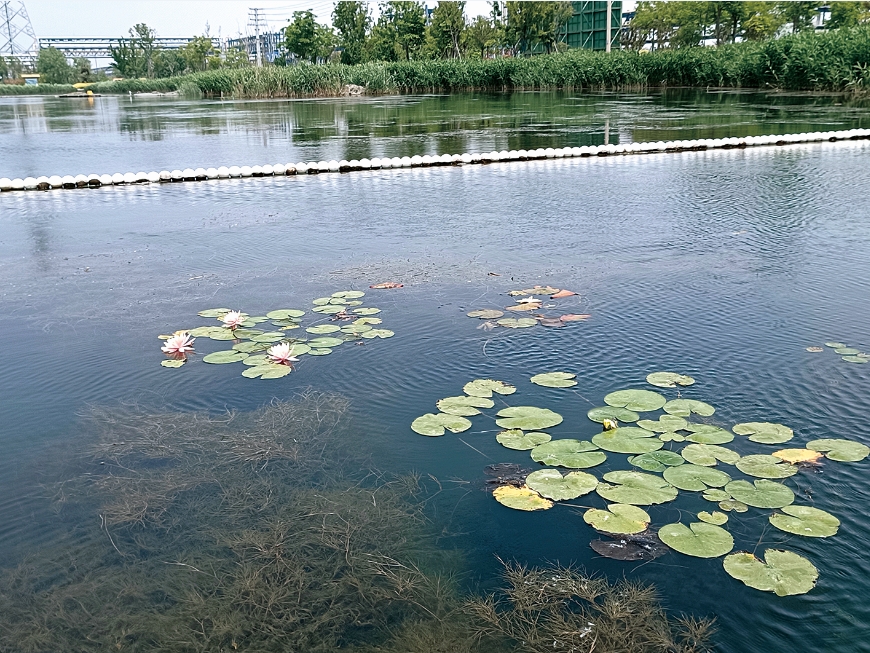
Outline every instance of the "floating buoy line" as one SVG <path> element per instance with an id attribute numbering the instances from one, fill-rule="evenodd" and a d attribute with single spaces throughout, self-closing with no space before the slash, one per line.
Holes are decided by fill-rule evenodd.
<path id="1" fill-rule="evenodd" d="M 219 167 L 149 172 L 31 177 L 0 180 L 0 191 L 11 191 L 92 188 L 103 186 L 200 181 L 204 180 L 330 173 L 342 173 L 365 170 L 479 164 L 577 157 L 638 155 L 663 152 L 670 153 L 716 149 L 731 149 L 764 146 L 781 146 L 805 143 L 818 143 L 870 139 L 870 128 L 836 131 L 724 138 L 630 143 L 626 144 L 502 151 L 498 152 L 431 155 L 352 160 L 305 162 L 269 165 Z"/>

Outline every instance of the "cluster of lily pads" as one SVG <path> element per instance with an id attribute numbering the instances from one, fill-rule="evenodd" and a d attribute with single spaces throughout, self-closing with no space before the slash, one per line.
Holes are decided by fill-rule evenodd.
<path id="1" fill-rule="evenodd" d="M 549 300 L 554 300 L 577 295 L 573 291 L 546 286 L 537 285 L 531 288 L 509 291 L 508 295 L 515 298 L 513 305 L 505 307 L 504 311 L 495 309 L 479 309 L 468 312 L 468 317 L 480 319 L 485 321 L 477 328 L 488 330 L 499 327 L 518 329 L 532 327 L 539 324 L 546 327 L 563 327 L 568 322 L 585 320 L 592 316 L 585 314 L 572 314 L 546 315 L 538 311 L 544 310 L 544 301 L 540 296 L 549 296 Z M 536 312 L 532 317 L 505 317 L 505 310 L 516 314 Z M 554 304 L 546 308 L 554 308 Z"/>
<path id="2" fill-rule="evenodd" d="M 705 402 L 680 396 L 670 399 L 658 392 L 643 388 L 619 390 L 604 396 L 604 406 L 589 409 L 587 417 L 604 428 L 590 440 L 554 439 L 545 431 L 562 423 L 564 417 L 548 408 L 521 405 L 500 407 L 492 418 L 502 430 L 495 439 L 507 449 L 528 451 L 532 460 L 548 467 L 527 474 L 523 482 L 507 481 L 492 492 L 496 500 L 510 508 L 526 511 L 543 510 L 594 492 L 610 504 L 604 509 L 585 507 L 584 520 L 599 532 L 619 539 L 611 545 L 591 544 L 600 553 L 621 549 L 617 559 L 644 559 L 626 555 L 625 549 L 637 541 L 650 552 L 662 544 L 680 553 L 701 558 L 724 557 L 724 571 L 751 587 L 782 596 L 805 593 L 814 587 L 819 572 L 809 560 L 793 552 L 768 548 L 761 559 L 746 551 L 732 553 L 735 540 L 723 526 L 729 521 L 728 513 L 745 513 L 751 508 L 774 511 L 767 516 L 770 525 L 789 534 L 823 538 L 836 534 L 840 523 L 836 516 L 812 506 L 795 504 L 795 493 L 782 481 L 821 461 L 858 462 L 869 456 L 870 447 L 847 439 L 819 439 L 808 442 L 802 447 L 778 448 L 795 437 L 791 427 L 771 422 L 742 422 L 728 429 L 698 419 L 713 417 L 716 408 Z M 466 431 L 472 427 L 471 418 L 495 407 L 494 395 L 506 397 L 518 391 L 514 385 L 499 380 L 478 379 L 465 384 L 462 395 L 440 399 L 435 403 L 439 411 L 416 418 L 410 428 L 421 435 L 435 436 Z M 671 523 L 649 531 L 652 520 L 645 508 L 675 500 L 681 492 L 696 492 L 715 507 L 712 511 L 701 511 L 693 523 Z M 694 378 L 669 371 L 649 374 L 646 382 L 663 389 L 694 385 Z M 570 388 L 577 385 L 575 373 L 551 372 L 530 377 L 533 384 L 554 388 Z M 636 470 L 608 471 L 600 479 L 586 470 L 603 464 L 613 454 L 623 454 Z M 777 448 L 769 453 L 743 455 L 725 446 L 737 436 L 759 445 Z M 729 465 L 753 480 L 734 479 Z M 557 467 L 572 470 L 564 474 Z"/>
<path id="3" fill-rule="evenodd" d="M 380 309 L 362 306 L 363 291 L 349 290 L 334 292 L 331 296 L 314 299 L 310 311 L 294 308 L 272 310 L 262 315 L 254 316 L 227 308 L 213 308 L 199 311 L 200 317 L 217 319 L 216 324 L 177 331 L 173 334 L 158 336 L 165 343 L 161 349 L 168 357 L 160 363 L 165 367 L 182 367 L 194 352 L 194 339 L 201 338 L 230 343 L 230 348 L 211 352 L 202 357 L 203 362 L 213 364 L 242 363 L 246 368 L 241 374 L 248 378 L 275 379 L 288 375 L 301 355 L 319 356 L 331 354 L 335 348 L 352 341 L 360 344 L 366 340 L 392 337 L 395 332 L 381 327 Z"/>
<path id="4" fill-rule="evenodd" d="M 863 352 L 859 349 L 849 346 L 841 342 L 830 341 L 825 343 L 825 346 L 833 350 L 833 352 L 841 356 L 842 360 L 852 363 L 866 363 L 870 362 L 870 354 Z M 824 351 L 823 347 L 815 346 L 806 347 L 807 351 L 813 353 L 819 353 Z"/>

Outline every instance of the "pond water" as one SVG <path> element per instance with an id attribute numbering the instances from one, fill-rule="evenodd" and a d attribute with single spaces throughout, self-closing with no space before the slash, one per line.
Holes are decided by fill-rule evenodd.
<path id="1" fill-rule="evenodd" d="M 781 422 L 795 429 L 794 447 L 817 438 L 848 438 L 869 444 L 870 365 L 849 364 L 829 350 L 810 354 L 805 348 L 833 340 L 870 349 L 868 286 L 870 146 L 860 142 L 756 149 L 246 180 L 0 195 L 0 322 L 8 344 L 0 415 L 0 566 L 10 567 L 33 553 L 59 545 L 72 526 L 51 500 L 60 468 L 74 463 L 89 433 L 81 417 L 92 408 L 135 402 L 155 411 L 251 411 L 309 388 L 348 398 L 355 436 L 346 446 L 371 457 L 371 464 L 386 473 L 418 472 L 445 489 L 426 505 L 442 546 L 464 552 L 467 585 L 496 586 L 500 558 L 533 565 L 554 561 L 655 584 L 669 610 L 718 618 L 717 651 L 869 651 L 865 544 L 869 538 L 867 463 L 827 463 L 785 481 L 803 502 L 830 511 L 842 521 L 837 536 L 823 539 L 792 537 L 769 526 L 765 509 L 730 515 L 736 551 L 783 547 L 809 558 L 820 570 L 818 585 L 806 595 L 781 598 L 746 587 L 725 574 L 720 559 L 702 560 L 673 552 L 647 564 L 603 560 L 588 547 L 595 534 L 582 520 L 582 510 L 563 506 L 535 514 L 510 511 L 482 490 L 485 466 L 500 461 L 535 467 L 526 452 L 504 449 L 493 439 L 498 427 L 481 417 L 463 434 L 428 439 L 411 432 L 409 423 L 474 378 L 498 378 L 519 387 L 509 404 L 547 406 L 565 417 L 552 436 L 588 439 L 601 429 L 584 415 L 612 390 L 643 386 L 648 372 L 674 369 L 698 380 L 682 396 L 708 401 L 718 409 L 709 421 L 727 427 L 743 421 Z M 204 102 L 102 98 L 85 107 L 45 98 L 0 99 L 0 176 L 61 174 L 600 143 L 622 141 L 868 127 L 867 110 L 836 97 L 679 93 L 652 95 L 531 94 L 268 102 Z M 197 358 L 180 369 L 161 368 L 158 334 L 209 323 L 195 312 L 224 305 L 256 315 L 277 308 L 311 308 L 312 298 L 359 288 L 396 336 L 342 347 L 329 356 L 303 356 L 294 374 L 271 381 L 242 378 L 240 364 L 207 365 Z M 558 305 L 566 312 L 592 315 L 560 329 L 481 329 L 466 311 L 509 306 L 508 291 L 540 283 L 579 292 Z M 713 505 L 685 491 L 676 502 L 650 508 L 654 526 L 682 520 Z M 528 377 L 555 369 L 577 372 L 578 386 L 565 390 L 535 387 Z M 595 473 L 629 468 L 623 456 L 612 455 Z M 744 454 L 768 451 L 739 437 L 729 446 Z M 224 344 L 199 338 L 198 352 L 221 350 Z M 402 281 L 401 290 L 369 290 L 369 284 Z M 80 524 L 101 524 L 95 511 L 75 516 Z M 602 506 L 592 494 L 571 503 Z"/>

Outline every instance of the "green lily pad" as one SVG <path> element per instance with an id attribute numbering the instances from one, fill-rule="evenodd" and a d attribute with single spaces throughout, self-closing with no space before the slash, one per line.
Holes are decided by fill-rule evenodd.
<path id="1" fill-rule="evenodd" d="M 252 326 L 269 320 L 268 316 L 253 316 L 248 318 L 244 321 L 252 324 L 243 324 L 246 326 Z"/>
<path id="2" fill-rule="evenodd" d="M 700 424 L 689 424 L 688 429 L 693 431 L 686 439 L 692 442 L 700 444 L 719 445 L 733 441 L 734 435 L 730 432 L 726 430 L 712 425 Z"/>
<path id="3" fill-rule="evenodd" d="M 658 410 L 666 404 L 666 399 L 658 393 L 652 391 L 639 389 L 628 389 L 610 393 L 604 397 L 604 402 L 610 406 L 625 408 L 632 411 L 643 412 Z"/>
<path id="4" fill-rule="evenodd" d="M 394 336 L 394 332 L 392 330 L 384 329 L 370 329 L 372 330 L 362 333 L 361 336 L 362 338 L 369 339 L 382 338 L 380 339 L 388 338 Z"/>
<path id="5" fill-rule="evenodd" d="M 670 467 L 664 471 L 663 476 L 666 481 L 678 489 L 688 491 L 704 491 L 712 487 L 723 487 L 732 479 L 727 473 L 708 467 L 689 464 L 685 464 L 681 466 Z"/>
<path id="6" fill-rule="evenodd" d="M 497 321 L 497 324 L 503 327 L 510 328 L 526 328 L 535 326 L 537 324 L 537 320 L 530 318 L 502 318 Z"/>
<path id="7" fill-rule="evenodd" d="M 777 528 L 786 532 L 808 537 L 828 537 L 836 534 L 841 522 L 833 515 L 823 510 L 807 506 L 790 505 L 782 508 L 782 513 L 775 513 L 769 516 L 770 523 Z"/>
<path id="8" fill-rule="evenodd" d="M 658 420 L 639 420 L 636 426 L 659 433 L 673 432 L 685 429 L 689 423 L 686 420 L 680 417 L 666 414 L 661 416 Z"/>
<path id="9" fill-rule="evenodd" d="M 265 355 L 250 355 L 241 362 L 247 366 L 253 366 L 253 367 L 265 365 L 272 364 L 272 361 Z"/>
<path id="10" fill-rule="evenodd" d="M 571 387 L 577 385 L 577 381 L 575 380 L 576 374 L 564 372 L 553 372 L 535 375 L 530 379 L 532 383 L 545 387 L 558 388 L 562 388 Z"/>
<path id="11" fill-rule="evenodd" d="M 222 335 L 227 333 L 229 330 L 221 326 L 200 326 L 202 327 L 197 327 L 189 331 L 189 335 L 193 337 L 206 337 L 211 338 L 213 334 L 218 334 Z"/>
<path id="12" fill-rule="evenodd" d="M 552 439 L 549 434 L 538 432 L 525 433 L 521 430 L 517 429 L 503 431 L 496 435 L 496 440 L 502 445 L 510 449 L 517 450 L 531 450 L 540 445 L 548 442 Z"/>
<path id="13" fill-rule="evenodd" d="M 613 471 L 604 475 L 605 483 L 600 483 L 596 491 L 603 498 L 614 503 L 620 503 L 636 505 L 650 505 L 668 502 L 676 498 L 678 494 L 678 490 L 658 476 L 632 471 Z"/>
<path id="14" fill-rule="evenodd" d="M 607 406 L 593 408 L 587 412 L 587 417 L 594 422 L 603 423 L 605 419 L 621 421 L 622 422 L 636 422 L 640 417 L 638 413 L 624 408 Z"/>
<path id="15" fill-rule="evenodd" d="M 360 306 L 364 303 L 363 302 L 359 300 L 347 300 L 342 303 L 347 306 Z"/>
<path id="16" fill-rule="evenodd" d="M 649 514 L 641 508 L 628 504 L 610 504 L 606 510 L 594 509 L 587 510 L 583 515 L 584 521 L 598 531 L 615 535 L 639 533 L 645 531 L 651 520 Z"/>
<path id="17" fill-rule="evenodd" d="M 716 502 L 731 500 L 731 495 L 724 490 L 717 488 L 711 488 L 703 492 L 702 498 L 709 501 Z"/>
<path id="18" fill-rule="evenodd" d="M 364 316 L 368 316 L 375 315 L 381 312 L 381 309 L 376 308 L 372 307 L 365 307 L 353 309 L 353 313 Z"/>
<path id="19" fill-rule="evenodd" d="M 676 433 L 670 432 L 661 433 L 658 437 L 662 442 L 683 442 L 686 440 L 685 436 Z"/>
<path id="20" fill-rule="evenodd" d="M 260 351 L 264 351 L 269 348 L 269 343 L 245 342 L 233 344 L 232 349 L 238 351 L 246 353 L 252 353 Z"/>
<path id="21" fill-rule="evenodd" d="M 629 457 L 628 462 L 632 465 L 640 468 L 646 471 L 656 472 L 660 472 L 671 466 L 682 465 L 685 461 L 680 455 L 670 451 L 660 450 Z"/>
<path id="22" fill-rule="evenodd" d="M 279 309 L 271 311 L 266 314 L 266 317 L 271 320 L 286 320 L 292 318 L 297 318 L 301 317 L 305 314 L 305 310 L 293 309 Z"/>
<path id="23" fill-rule="evenodd" d="M 217 364 L 222 364 L 233 363 L 241 361 L 248 357 L 247 353 L 231 350 L 227 350 L 223 351 L 217 351 L 204 356 L 202 360 L 206 363 Z"/>
<path id="24" fill-rule="evenodd" d="M 305 344 L 312 348 L 334 348 L 344 343 L 345 341 L 338 337 L 322 336 L 310 340 Z"/>
<path id="25" fill-rule="evenodd" d="M 574 469 L 582 469 L 592 467 L 604 462 L 607 457 L 605 453 L 600 451 L 591 442 L 572 439 L 550 440 L 533 448 L 530 454 L 532 459 L 543 464 L 554 466 L 559 466 Z"/>
<path id="26" fill-rule="evenodd" d="M 749 552 L 740 552 L 729 555 L 723 561 L 724 570 L 731 576 L 748 586 L 762 591 L 773 592 L 780 596 L 805 594 L 813 588 L 818 577 L 818 570 L 809 560 L 792 552 L 774 549 L 767 549 L 764 554 L 764 563 Z"/>
<path id="27" fill-rule="evenodd" d="M 311 348 L 308 353 L 310 355 L 317 356 L 328 355 L 332 353 L 334 349 L 328 348 Z"/>
<path id="28" fill-rule="evenodd" d="M 658 387 L 676 387 L 676 385 L 684 386 L 688 386 L 695 383 L 695 379 L 689 376 L 679 374 L 671 372 L 657 372 L 649 374 L 646 378 L 647 382 Z"/>
<path id="29" fill-rule="evenodd" d="M 825 346 L 836 349 L 844 347 L 848 346 L 844 343 L 836 342 L 827 342 L 826 341 Z"/>
<path id="30" fill-rule="evenodd" d="M 739 470 L 748 475 L 760 478 L 776 479 L 787 478 L 797 473 L 798 468 L 785 462 L 778 458 L 773 456 L 760 454 L 762 455 L 750 455 L 742 457 L 735 464 Z"/>
<path id="31" fill-rule="evenodd" d="M 375 325 L 380 324 L 384 321 L 380 318 L 372 317 L 361 317 L 356 319 L 352 322 L 353 324 L 370 325 Z"/>
<path id="32" fill-rule="evenodd" d="M 720 526 L 728 522 L 728 516 L 722 512 L 716 511 L 712 512 L 702 511 L 697 516 L 700 521 L 710 524 Z"/>
<path id="33" fill-rule="evenodd" d="M 853 356 L 862 352 L 858 349 L 850 347 L 841 347 L 835 349 L 835 353 L 845 356 Z"/>
<path id="34" fill-rule="evenodd" d="M 563 476 L 557 469 L 541 469 L 533 472 L 526 477 L 526 486 L 537 492 L 543 497 L 554 500 L 570 500 L 594 491 L 598 484 L 597 477 L 584 472 L 570 472 Z"/>
<path id="35" fill-rule="evenodd" d="M 251 337 L 251 341 L 261 343 L 272 343 L 280 341 L 286 339 L 286 334 L 282 332 L 268 332 L 262 334 Z"/>
<path id="36" fill-rule="evenodd" d="M 717 461 L 729 464 L 735 464 L 741 457 L 738 453 L 724 447 L 713 445 L 693 443 L 684 447 L 681 452 L 681 456 L 687 461 L 695 465 L 710 467 L 717 466 Z"/>
<path id="37" fill-rule="evenodd" d="M 843 439 L 818 439 L 807 443 L 806 448 L 815 451 L 824 453 L 826 458 L 837 461 L 846 462 L 857 462 L 862 460 L 870 454 L 870 448 L 863 444 L 849 440 Z"/>
<path id="38" fill-rule="evenodd" d="M 270 364 L 252 367 L 248 367 L 242 372 L 242 376 L 249 378 L 276 379 L 287 375 L 292 372 L 292 368 L 286 365 Z"/>
<path id="39" fill-rule="evenodd" d="M 198 316 L 209 318 L 218 318 L 230 312 L 233 309 L 223 308 L 214 308 L 212 309 L 206 309 L 198 312 Z"/>
<path id="40" fill-rule="evenodd" d="M 480 414 L 479 408 L 491 408 L 495 405 L 491 399 L 466 396 L 457 396 L 455 397 L 448 397 L 438 400 L 436 403 L 437 408 L 443 413 L 452 415 L 467 416 L 471 416 Z"/>
<path id="41" fill-rule="evenodd" d="M 852 363 L 866 363 L 870 361 L 866 356 L 858 355 L 850 355 L 846 356 L 843 356 L 841 360 Z"/>
<path id="42" fill-rule="evenodd" d="M 312 346 L 307 343 L 298 342 L 292 344 L 290 350 L 290 356 L 296 357 L 297 356 L 309 353 Z M 324 340 L 328 338 L 321 338 L 319 339 L 315 339 L 309 342 L 314 342 L 317 340 Z"/>
<path id="43" fill-rule="evenodd" d="M 659 529 L 658 534 L 660 540 L 673 549 L 686 555 L 703 558 L 713 558 L 727 554 L 733 549 L 734 543 L 733 537 L 725 530 L 719 526 L 702 522 L 696 522 L 687 526 L 681 523 L 668 524 Z"/>
<path id="44" fill-rule="evenodd" d="M 724 500 L 719 502 L 719 508 L 727 512 L 734 511 L 739 513 L 743 513 L 748 511 L 748 505 L 740 501 L 730 499 L 728 500 Z"/>
<path id="45" fill-rule="evenodd" d="M 544 510 L 550 508 L 554 505 L 553 502 L 540 496 L 537 492 L 527 487 L 500 486 L 493 491 L 493 496 L 498 502 L 507 507 L 514 509 L 526 511 Z"/>
<path id="46" fill-rule="evenodd" d="M 445 429 L 455 433 L 466 431 L 472 426 L 472 422 L 464 417 L 460 416 L 450 415 L 442 413 L 434 414 L 429 413 L 415 419 L 411 425 L 411 429 L 422 435 L 431 436 L 439 436 L 444 435 Z"/>
<path id="47" fill-rule="evenodd" d="M 560 424 L 563 420 L 562 416 L 550 410 L 531 406 L 516 406 L 500 410 L 497 414 L 496 424 L 505 429 L 539 430 L 549 428 Z"/>
<path id="48" fill-rule="evenodd" d="M 735 425 L 732 430 L 739 435 L 748 435 L 750 441 L 766 444 L 778 444 L 786 442 L 792 439 L 793 435 L 793 431 L 788 427 L 781 424 L 765 422 L 748 422 Z"/>
<path id="49" fill-rule="evenodd" d="M 330 297 L 320 297 L 322 298 L 317 298 L 313 300 L 312 299 L 312 304 L 316 305 L 317 306 L 329 305 L 332 298 Z"/>
<path id="50" fill-rule="evenodd" d="M 345 309 L 341 306 L 332 305 L 326 304 L 328 305 L 316 306 L 312 311 L 323 314 L 336 314 L 341 312 Z"/>
<path id="51" fill-rule="evenodd" d="M 234 331 L 228 328 L 222 327 L 217 327 L 215 330 L 210 332 L 206 337 L 214 340 L 223 341 L 227 341 L 236 340 L 238 337 Z"/>
<path id="52" fill-rule="evenodd" d="M 592 438 L 592 442 L 603 450 L 626 454 L 643 454 L 658 450 L 663 447 L 663 443 L 655 437 L 653 432 L 637 427 L 620 427 L 597 434 Z"/>
<path id="53" fill-rule="evenodd" d="M 664 411 L 670 414 L 682 417 L 688 417 L 693 413 L 701 416 L 708 417 L 714 414 L 715 408 L 707 403 L 691 399 L 676 399 L 667 402 L 663 407 Z"/>
<path id="54" fill-rule="evenodd" d="M 323 324 L 305 328 L 308 333 L 320 335 L 325 334 L 333 333 L 340 330 L 339 326 L 332 324 Z"/>
<path id="55" fill-rule="evenodd" d="M 240 339 L 253 338 L 253 337 L 262 335 L 266 332 L 260 329 L 246 328 L 237 328 L 233 333 L 236 339 Z"/>
<path id="56" fill-rule="evenodd" d="M 186 363 L 186 359 L 168 359 L 161 361 L 161 366 L 169 368 L 176 368 L 180 367 Z"/>
<path id="57" fill-rule="evenodd" d="M 273 321 L 271 324 L 274 326 L 278 327 L 285 331 L 301 328 L 301 325 L 297 323 L 288 323 L 284 321 Z"/>
<path id="58" fill-rule="evenodd" d="M 356 324 L 350 324 L 345 326 L 341 327 L 341 332 L 354 335 L 363 335 L 368 332 L 374 329 L 370 325 Z"/>
<path id="59" fill-rule="evenodd" d="M 362 291 L 354 290 L 348 291 L 339 291 L 331 294 L 333 298 L 357 299 L 363 297 L 366 293 Z"/>
<path id="60" fill-rule="evenodd" d="M 761 508 L 781 508 L 793 503 L 795 496 L 791 489 L 784 485 L 770 480 L 760 479 L 753 483 L 743 480 L 732 481 L 725 486 L 725 490 L 734 499 L 752 507 Z"/>
<path id="61" fill-rule="evenodd" d="M 463 387 L 463 391 L 470 396 L 491 398 L 493 392 L 503 395 L 509 395 L 516 392 L 516 387 L 512 385 L 502 381 L 487 379 L 478 379 L 468 383 Z"/>
<path id="62" fill-rule="evenodd" d="M 496 319 L 501 317 L 504 315 L 503 311 L 491 309 L 482 309 L 478 310 L 474 310 L 467 313 L 468 317 L 490 320 L 488 319 Z"/>

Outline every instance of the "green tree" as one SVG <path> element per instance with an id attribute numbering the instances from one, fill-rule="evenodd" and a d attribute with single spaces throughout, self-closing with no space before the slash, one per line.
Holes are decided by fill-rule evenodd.
<path id="1" fill-rule="evenodd" d="M 494 24 L 494 22 L 491 18 L 483 16 L 479 16 L 467 26 L 464 35 L 464 42 L 469 51 L 473 52 L 483 58 L 488 50 L 500 43 L 502 35 L 502 31 L 499 25 Z"/>
<path id="2" fill-rule="evenodd" d="M 394 26 L 387 16 L 382 13 L 377 22 L 373 27 L 370 35 L 366 42 L 364 50 L 364 56 L 367 61 L 398 61 L 400 48 L 397 39 L 396 31 Z"/>
<path id="3" fill-rule="evenodd" d="M 439 56 L 447 58 L 461 58 L 461 44 L 466 27 L 465 6 L 465 1 L 450 1 L 440 0 L 432 15 L 432 19 L 429 31 L 434 43 L 435 49 Z"/>
<path id="4" fill-rule="evenodd" d="M 228 48 L 224 56 L 223 65 L 226 68 L 242 68 L 249 67 L 251 64 L 248 53 L 238 48 Z"/>
<path id="5" fill-rule="evenodd" d="M 408 0 L 391 0 L 381 6 L 381 10 L 386 16 L 393 28 L 395 35 L 395 41 L 402 50 L 406 60 L 410 60 L 412 53 L 416 53 L 423 44 L 426 27 L 424 7 L 421 3 Z"/>
<path id="6" fill-rule="evenodd" d="M 37 59 L 36 71 L 41 75 L 40 80 L 45 83 L 54 84 L 67 84 L 72 83 L 73 75 L 73 69 L 68 63 L 63 53 L 53 47 L 49 47 L 40 49 Z"/>
<path id="7" fill-rule="evenodd" d="M 310 10 L 304 11 L 294 11 L 293 19 L 284 29 L 285 40 L 284 44 L 287 51 L 295 55 L 301 60 L 316 61 L 320 47 L 318 41 L 317 24 L 314 13 Z"/>
<path id="8" fill-rule="evenodd" d="M 742 37 L 747 40 L 762 40 L 774 37 L 783 24 L 783 19 L 776 11 L 776 6 L 774 2 L 749 1 L 745 3 L 742 27 Z"/>
<path id="9" fill-rule="evenodd" d="M 829 4 L 831 15 L 824 26 L 829 29 L 836 29 L 842 27 L 849 27 L 870 21 L 870 2 L 840 1 L 836 1 Z"/>
<path id="10" fill-rule="evenodd" d="M 208 69 L 210 61 L 219 56 L 213 45 L 211 38 L 205 35 L 194 38 L 180 49 L 180 53 L 185 63 L 185 70 L 189 72 L 200 72 Z M 210 67 L 216 67 L 213 62 Z M 218 62 L 217 67 L 221 66 Z"/>
<path id="11" fill-rule="evenodd" d="M 156 32 L 143 23 L 135 24 L 129 33 L 136 44 L 141 54 L 143 71 L 144 75 L 150 78 L 154 78 L 154 57 L 156 49 L 155 44 Z"/>
<path id="12" fill-rule="evenodd" d="M 367 2 L 358 1 L 342 0 L 336 3 L 333 13 L 333 25 L 338 32 L 339 43 L 342 48 L 341 63 L 356 64 L 363 61 L 366 40 L 372 21 Z"/>
<path id="13" fill-rule="evenodd" d="M 777 10 L 783 19 L 784 23 L 791 24 L 793 33 L 809 29 L 813 29 L 813 25 L 812 21 L 817 12 L 817 8 L 822 5 L 818 2 L 790 1 L 784 2 L 777 2 Z"/>
<path id="14" fill-rule="evenodd" d="M 182 51 L 177 49 L 170 50 L 159 50 L 155 53 L 154 60 L 154 71 L 155 77 L 162 78 L 176 76 L 184 73 L 187 67 L 187 63 Z"/>
<path id="15" fill-rule="evenodd" d="M 561 31 L 573 12 L 572 2 L 507 1 L 506 38 L 518 52 L 531 53 L 536 47 L 541 46 L 549 53 L 554 50 Z"/>
<path id="16" fill-rule="evenodd" d="M 74 59 L 72 69 L 75 82 L 80 82 L 85 83 L 94 81 L 91 67 L 91 63 L 89 59 L 85 57 L 78 57 Z"/>

